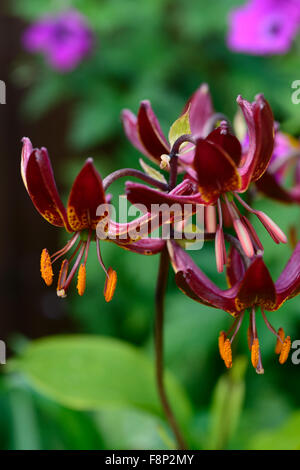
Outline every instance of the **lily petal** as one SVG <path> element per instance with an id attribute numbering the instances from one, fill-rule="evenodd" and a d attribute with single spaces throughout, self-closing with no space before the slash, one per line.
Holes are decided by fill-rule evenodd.
<path id="1" fill-rule="evenodd" d="M 28 159 L 28 155 L 24 150 L 24 164 L 25 174 L 24 172 L 25 185 L 35 207 L 48 222 L 55 226 L 64 226 L 69 231 L 73 231 L 72 230 L 68 223 L 66 211 L 58 193 L 54 178 L 52 167 L 46 148 L 42 148 L 33 150 Z M 28 141 L 24 144 L 30 147 Z"/>
<path id="2" fill-rule="evenodd" d="M 132 204 L 144 204 L 150 213 L 152 209 L 152 205 L 157 205 L 166 204 L 170 206 L 174 204 L 180 204 L 183 209 L 185 204 L 203 204 L 204 202 L 199 193 L 194 191 L 194 184 L 186 178 L 182 183 L 167 194 L 155 189 L 139 183 L 127 182 L 125 186 L 127 198 Z"/>
<path id="3" fill-rule="evenodd" d="M 152 109 L 151 105 L 149 101 L 145 100 L 146 101 L 142 101 L 138 112 L 137 121 L 138 134 L 143 145 L 148 155 L 155 162 L 159 164 L 160 162 L 160 158 L 162 154 L 169 154 L 170 150 L 170 147 L 162 131 L 158 121 Z"/>
<path id="4" fill-rule="evenodd" d="M 277 296 L 277 301 L 275 309 L 277 309 L 281 306 L 283 302 L 299 294 L 300 292 L 300 243 L 299 241 L 295 249 L 286 266 L 278 279 L 275 284 Z"/>
<path id="5" fill-rule="evenodd" d="M 154 255 L 160 253 L 163 249 L 165 245 L 166 241 L 158 238 L 146 238 L 130 243 L 123 242 L 119 240 L 114 242 L 118 245 L 124 249 L 130 251 L 140 254 L 145 255 Z"/>
<path id="6" fill-rule="evenodd" d="M 298 201 L 292 191 L 287 190 L 277 182 L 275 176 L 268 171 L 266 171 L 262 177 L 255 183 L 260 192 L 273 199 L 286 203 L 300 202 L 300 196 Z"/>
<path id="7" fill-rule="evenodd" d="M 210 201 L 214 198 L 218 198 L 221 193 L 232 191 L 240 188 L 240 177 L 236 165 L 229 155 L 219 146 L 208 141 L 209 140 L 198 139 L 196 143 L 195 155 L 193 164 L 197 174 L 199 187 L 199 191 L 205 201 Z"/>
<path id="8" fill-rule="evenodd" d="M 175 279 L 178 286 L 185 294 L 201 303 L 217 308 L 222 309 L 235 316 L 237 315 L 239 311 L 236 306 L 235 300 L 238 290 L 238 285 L 224 291 L 216 286 L 198 267 L 184 250 L 174 241 L 167 241 L 168 248 L 172 265 L 175 272 Z"/>
<path id="9" fill-rule="evenodd" d="M 275 286 L 268 270 L 263 261 L 262 257 L 258 256 L 253 261 L 241 281 L 236 300 L 236 305 L 239 310 L 243 310 L 257 304 L 262 306 L 268 310 L 272 310 L 276 305 L 276 295 Z"/>
<path id="10" fill-rule="evenodd" d="M 185 106 L 182 115 L 190 108 L 189 117 L 191 132 L 194 137 L 206 137 L 204 132 L 206 123 L 210 119 L 214 112 L 210 93 L 209 88 L 207 84 L 202 84 L 194 93 L 188 101 Z"/>
<path id="11" fill-rule="evenodd" d="M 124 109 L 121 114 L 121 118 L 123 125 L 124 131 L 128 139 L 132 144 L 135 147 L 142 153 L 148 157 L 152 157 L 151 156 L 146 150 L 142 144 L 138 131 L 137 126 L 137 118 L 130 110 L 126 109 Z"/>
<path id="12" fill-rule="evenodd" d="M 105 204 L 106 202 L 105 195 L 100 174 L 98 173 L 93 164 L 93 160 L 89 157 L 73 183 L 68 202 L 67 209 L 68 220 L 72 230 L 77 231 L 90 228 L 95 229 L 99 219 L 96 215 L 97 207 L 101 204 Z"/>
<path id="13" fill-rule="evenodd" d="M 226 272 L 226 276 L 227 282 L 229 287 L 232 287 L 241 281 L 245 273 L 245 268 L 241 257 L 237 250 L 233 247 L 231 246 L 228 256 L 227 261 Z"/>
<path id="14" fill-rule="evenodd" d="M 248 187 L 251 181 L 255 181 L 259 179 L 267 169 L 273 151 L 274 143 L 274 118 L 270 107 L 268 103 L 262 95 L 258 95 L 253 103 L 250 103 L 238 95 L 237 101 L 244 115 L 248 127 L 249 143 L 249 147 L 242 166 L 239 170 L 242 178 L 242 184 L 241 191 L 245 191 Z"/>
<path id="15" fill-rule="evenodd" d="M 215 129 L 207 136 L 206 140 L 212 143 L 216 144 L 224 150 L 228 154 L 237 167 L 239 165 L 241 158 L 242 154 L 242 150 L 241 145 L 239 141 L 230 131 L 228 124 L 224 120 L 219 127 Z"/>

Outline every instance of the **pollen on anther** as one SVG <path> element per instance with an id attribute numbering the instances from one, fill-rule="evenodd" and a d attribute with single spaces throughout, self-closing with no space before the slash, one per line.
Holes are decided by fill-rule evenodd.
<path id="1" fill-rule="evenodd" d="M 281 352 L 279 358 L 279 362 L 280 364 L 284 364 L 286 361 L 288 357 L 290 351 L 291 345 L 291 341 L 290 336 L 287 336 L 282 346 Z"/>
<path id="2" fill-rule="evenodd" d="M 110 266 L 107 272 L 107 277 L 105 282 L 104 291 L 104 297 L 106 301 L 106 302 L 110 302 L 112 299 L 115 291 L 117 280 L 117 273 Z"/>
<path id="3" fill-rule="evenodd" d="M 256 369 L 258 365 L 259 359 L 259 342 L 258 338 L 255 338 L 253 341 L 251 349 L 251 361 L 254 368 Z"/>
<path id="4" fill-rule="evenodd" d="M 51 285 L 53 281 L 53 273 L 51 259 L 49 253 L 47 249 L 43 249 L 43 250 L 41 254 L 40 265 L 41 276 L 45 282 L 47 286 Z"/>
<path id="5" fill-rule="evenodd" d="M 221 357 L 224 361 L 224 345 L 226 337 L 226 335 L 224 331 L 221 331 L 219 335 L 218 341 L 219 351 Z"/>
<path id="6" fill-rule="evenodd" d="M 77 285 L 78 294 L 81 296 L 84 294 L 86 286 L 86 268 L 85 264 L 81 264 L 79 268 L 78 274 Z"/>
<path id="7" fill-rule="evenodd" d="M 283 328 L 280 327 L 277 334 L 278 334 L 278 336 L 275 348 L 275 353 L 280 355 L 284 341 L 285 335 Z"/>
<path id="8" fill-rule="evenodd" d="M 225 339 L 227 340 L 224 343 L 223 351 L 224 357 L 224 361 L 227 368 L 231 368 L 232 366 L 232 356 L 231 343 L 229 339 Z"/>

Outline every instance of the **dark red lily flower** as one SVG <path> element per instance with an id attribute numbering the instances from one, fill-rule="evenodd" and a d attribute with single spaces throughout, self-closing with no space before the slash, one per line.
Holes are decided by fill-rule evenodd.
<path id="1" fill-rule="evenodd" d="M 267 170 L 262 177 L 256 183 L 257 188 L 264 194 L 269 197 L 284 203 L 300 203 L 300 142 L 291 136 L 278 131 L 275 137 L 275 145 L 273 154 Z M 292 183 L 290 189 L 285 183 L 286 175 L 291 173 L 293 171 Z"/>
<path id="2" fill-rule="evenodd" d="M 137 117 L 128 109 L 123 110 L 121 117 L 123 123 L 125 134 L 132 144 L 143 154 L 156 163 L 160 165 L 162 155 L 169 155 L 171 149 L 170 144 L 162 132 L 159 122 L 153 110 L 149 101 L 145 100 L 141 102 Z M 188 101 L 185 106 L 182 115 L 189 110 L 190 133 L 195 137 L 199 136 L 204 138 L 206 131 L 206 125 L 213 114 L 213 108 L 208 86 L 204 83 L 196 91 Z M 182 162 L 186 163 L 193 157 L 193 153 L 187 152 L 187 148 L 178 156 Z"/>
<path id="3" fill-rule="evenodd" d="M 244 115 L 248 127 L 249 145 L 246 153 L 242 155 L 242 147 L 238 139 L 233 135 L 227 122 L 223 122 L 204 139 L 199 137 L 196 142 L 196 147 L 193 165 L 195 170 L 200 192 L 204 200 L 210 203 L 215 203 L 222 194 L 230 192 L 245 192 L 252 181 L 258 180 L 266 170 L 272 154 L 274 143 L 274 121 L 272 112 L 268 103 L 262 95 L 258 95 L 253 103 L 248 102 L 238 95 L 237 102 Z"/>
<path id="4" fill-rule="evenodd" d="M 239 96 L 237 101 L 243 113 L 248 126 L 249 144 L 246 152 L 242 153 L 242 146 L 236 137 L 232 133 L 229 125 L 225 120 L 206 137 L 197 137 L 194 153 L 193 166 L 185 166 L 188 176 L 194 183 L 195 190 L 190 197 L 180 197 L 162 193 L 140 184 L 128 183 L 126 187 L 127 197 L 131 203 L 146 203 L 150 206 L 152 201 L 164 203 L 196 203 L 216 207 L 218 216 L 218 222 L 217 227 L 215 209 L 206 210 L 208 231 L 212 232 L 212 226 L 216 226 L 216 235 L 215 242 L 217 266 L 219 272 L 221 272 L 226 261 L 226 253 L 223 238 L 223 207 L 226 206 L 226 213 L 229 217 L 246 255 L 250 258 L 262 247 L 254 228 L 248 219 L 241 214 L 235 202 L 234 198 L 248 211 L 256 215 L 276 243 L 286 243 L 286 236 L 274 222 L 265 214 L 248 206 L 238 194 L 246 191 L 252 181 L 257 181 L 266 170 L 272 154 L 274 139 L 274 124 L 272 112 L 267 102 L 262 95 L 258 95 L 254 103 L 250 103 Z"/>
<path id="5" fill-rule="evenodd" d="M 41 257 L 41 275 L 47 285 L 51 285 L 53 280 L 53 273 L 52 266 L 54 262 L 65 255 L 77 244 L 76 248 L 69 259 L 64 258 L 62 263 L 57 286 L 57 293 L 60 297 L 64 297 L 74 276 L 78 269 L 78 276 L 77 289 L 80 296 L 84 294 L 86 282 L 86 264 L 90 245 L 92 241 L 96 242 L 98 260 L 106 275 L 104 294 L 106 301 L 110 301 L 114 293 L 117 279 L 116 272 L 110 267 L 106 270 L 101 255 L 99 239 L 96 235 L 96 228 L 100 221 L 105 222 L 106 239 L 114 242 L 124 248 L 142 254 L 154 254 L 160 252 L 164 245 L 164 241 L 157 239 L 146 239 L 133 241 L 120 236 L 131 232 L 132 224 L 118 224 L 108 220 L 108 213 L 98 216 L 97 209 L 102 203 L 105 208 L 109 201 L 104 191 L 101 177 L 95 168 L 92 159 L 87 159 L 83 167 L 74 181 L 68 200 L 67 209 L 63 204 L 58 193 L 49 156 L 46 148 L 34 149 L 29 139 L 24 137 L 21 161 L 21 172 L 25 186 L 32 201 L 39 213 L 51 224 L 58 227 L 64 227 L 68 232 L 73 234 L 65 247 L 50 256 L 48 249 L 43 249 Z M 76 258 L 71 269 L 70 270 L 71 261 Z M 139 220 L 143 222 L 145 216 Z"/>
<path id="6" fill-rule="evenodd" d="M 239 254 L 235 249 L 231 249 L 227 269 L 227 279 L 230 287 L 226 290 L 222 290 L 211 281 L 195 264 L 188 254 L 175 241 L 170 241 L 168 244 L 171 261 L 175 272 L 175 277 L 177 285 L 186 295 L 199 302 L 215 308 L 222 309 L 236 318 L 232 328 L 227 333 L 222 332 L 220 336 L 220 352 L 227 366 L 231 367 L 232 362 L 230 346 L 242 322 L 246 310 L 250 310 L 250 321 L 248 336 L 252 362 L 258 373 L 263 373 L 255 320 L 256 311 L 260 306 L 262 314 L 267 326 L 277 337 L 276 351 L 281 353 L 279 360 L 281 364 L 286 360 L 290 344 L 290 338 L 282 339 L 282 328 L 278 334 L 266 318 L 265 310 L 272 311 L 279 309 L 284 302 L 300 293 L 300 241 L 287 264 L 276 282 L 274 283 L 261 255 L 254 256 L 246 270 Z M 229 335 L 233 328 L 235 328 L 230 340 Z"/>

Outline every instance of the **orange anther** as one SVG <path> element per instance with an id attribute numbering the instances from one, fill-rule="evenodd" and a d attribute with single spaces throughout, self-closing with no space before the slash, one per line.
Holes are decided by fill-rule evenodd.
<path id="1" fill-rule="evenodd" d="M 255 338 L 253 341 L 251 349 L 251 361 L 254 368 L 256 369 L 258 365 L 259 359 L 259 342 L 258 338 Z"/>
<path id="2" fill-rule="evenodd" d="M 288 357 L 290 351 L 291 345 L 291 341 L 290 336 L 287 336 L 282 346 L 281 352 L 279 358 L 279 362 L 280 364 L 284 364 L 286 361 Z"/>
<path id="3" fill-rule="evenodd" d="M 45 282 L 47 286 L 51 285 L 53 281 L 53 273 L 51 259 L 49 253 L 47 249 L 43 249 L 41 254 L 40 265 L 41 276 Z"/>
<path id="4" fill-rule="evenodd" d="M 223 351 L 224 357 L 224 361 L 227 368 L 231 368 L 232 366 L 232 356 L 231 343 L 229 339 L 225 339 L 227 340 L 224 343 Z"/>
<path id="5" fill-rule="evenodd" d="M 106 302 L 110 302 L 112 300 L 116 286 L 117 280 L 117 273 L 110 266 L 106 274 L 108 275 L 105 282 L 104 291 L 104 295 Z"/>
<path id="6" fill-rule="evenodd" d="M 224 345 L 226 337 L 226 333 L 223 331 L 221 331 L 219 335 L 218 341 L 219 351 L 221 357 L 224 361 Z"/>
<path id="7" fill-rule="evenodd" d="M 277 338 L 277 340 L 275 348 L 275 352 L 276 354 L 280 354 L 281 352 L 284 341 L 285 335 L 283 328 L 279 328 L 278 333 L 279 338 Z"/>
<path id="8" fill-rule="evenodd" d="M 86 286 L 86 268 L 85 264 L 81 264 L 79 268 L 78 274 L 77 287 L 78 293 L 81 297 L 84 294 Z"/>

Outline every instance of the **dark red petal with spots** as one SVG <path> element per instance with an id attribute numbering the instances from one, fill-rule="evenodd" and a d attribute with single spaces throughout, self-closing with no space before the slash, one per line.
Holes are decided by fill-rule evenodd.
<path id="1" fill-rule="evenodd" d="M 138 133 L 141 141 L 150 158 L 157 163 L 160 163 L 160 158 L 162 154 L 169 154 L 170 150 L 169 144 L 167 142 L 160 127 L 159 123 L 152 109 L 149 101 L 143 101 L 140 106 L 137 118 Z"/>
<path id="2" fill-rule="evenodd" d="M 68 231 L 72 231 L 68 224 L 66 211 L 60 198 L 57 189 L 50 160 L 46 148 L 33 150 L 26 163 L 24 177 L 27 185 L 27 189 L 33 203 L 42 216 L 51 224 L 57 226 L 65 226 Z"/>
<path id="3" fill-rule="evenodd" d="M 230 133 L 230 130 L 227 123 L 223 122 L 219 127 L 215 129 L 208 135 L 206 140 L 216 144 L 224 150 L 232 159 L 236 166 L 238 166 L 240 162 L 242 153 L 241 145 L 238 139 L 234 135 Z"/>
<path id="4" fill-rule="evenodd" d="M 297 295 L 300 294 L 300 243 L 299 241 L 295 249 L 286 266 L 278 279 L 275 284 L 277 296 L 277 300 L 276 309 L 279 308 L 284 301 Z"/>
<path id="5" fill-rule="evenodd" d="M 99 219 L 96 214 L 97 208 L 100 204 L 105 204 L 106 200 L 101 177 L 93 165 L 93 161 L 90 157 L 86 162 L 76 178 L 73 184 L 70 194 L 67 207 L 68 220 L 70 225 L 74 231 L 77 231 L 90 228 L 95 229 Z"/>
<path id="6" fill-rule="evenodd" d="M 230 191 L 238 190 L 240 186 L 240 177 L 234 162 L 227 153 L 218 146 L 206 140 L 198 139 L 196 143 L 195 155 L 193 164 L 196 171 L 199 186 L 199 190 L 204 200 L 210 202 L 223 193 Z"/>
<path id="7" fill-rule="evenodd" d="M 237 295 L 236 302 L 237 308 L 243 310 L 254 305 L 260 305 L 269 310 L 273 309 L 276 305 L 276 295 L 275 286 L 270 275 L 270 274 L 261 257 L 257 257 L 247 270 L 243 278 Z"/>

